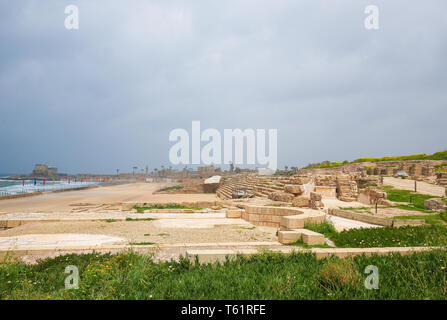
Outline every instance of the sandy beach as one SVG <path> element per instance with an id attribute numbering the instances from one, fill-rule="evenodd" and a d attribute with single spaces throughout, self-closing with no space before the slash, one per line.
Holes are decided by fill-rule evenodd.
<path id="1" fill-rule="evenodd" d="M 31 212 L 44 212 L 48 213 L 57 212 L 72 212 L 81 207 L 87 208 L 89 212 L 100 211 L 121 210 L 121 203 L 125 201 L 151 201 L 165 203 L 175 201 L 214 201 L 218 200 L 215 194 L 178 194 L 174 195 L 164 194 L 152 194 L 156 191 L 169 185 L 165 183 L 147 183 L 139 182 L 119 185 L 101 186 L 84 190 L 78 190 L 54 193 L 47 193 L 30 197 L 19 198 L 15 199 L 0 200 L 0 215 L 8 213 Z"/>

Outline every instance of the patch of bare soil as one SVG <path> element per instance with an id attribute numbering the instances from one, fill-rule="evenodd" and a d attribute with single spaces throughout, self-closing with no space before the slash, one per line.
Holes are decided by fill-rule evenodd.
<path id="1" fill-rule="evenodd" d="M 191 194 L 204 193 L 203 180 L 201 179 L 188 179 L 180 181 L 180 183 L 161 188 L 155 192 L 153 193 L 156 194 Z"/>
<path id="2" fill-rule="evenodd" d="M 429 213 L 425 213 L 417 211 L 407 210 L 402 209 L 398 208 L 378 208 L 378 211 L 377 216 L 381 216 L 385 217 L 390 218 L 398 216 L 411 216 L 428 215 L 432 215 Z M 371 209 L 371 212 L 374 212 L 374 209 Z"/>

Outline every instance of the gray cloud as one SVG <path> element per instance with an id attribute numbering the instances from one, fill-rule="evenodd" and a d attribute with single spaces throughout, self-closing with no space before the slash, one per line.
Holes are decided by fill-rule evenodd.
<path id="1" fill-rule="evenodd" d="M 446 148 L 445 136 L 447 69 L 445 59 L 447 55 L 445 1 L 438 0 L 410 5 L 405 1 L 373 1 L 380 9 L 380 31 L 368 31 L 363 27 L 364 9 L 371 1 L 258 1 L 122 1 L 11 1 L 2 1 L 0 13 L 0 149 L 0 172 L 29 172 L 36 162 L 54 163 L 65 172 L 99 172 L 130 171 L 133 164 L 154 166 L 168 165 L 169 132 L 178 126 L 189 130 L 192 120 L 200 120 L 203 128 L 278 128 L 278 165 L 304 165 L 310 162 L 417 153 L 432 153 Z M 80 28 L 77 32 L 64 29 L 64 7 L 72 2 L 80 8 Z"/>

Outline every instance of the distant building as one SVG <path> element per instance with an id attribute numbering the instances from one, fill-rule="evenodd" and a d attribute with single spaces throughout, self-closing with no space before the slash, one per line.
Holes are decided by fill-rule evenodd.
<path id="1" fill-rule="evenodd" d="M 42 164 L 36 164 L 33 171 L 32 170 L 31 176 L 36 177 L 49 177 L 58 176 L 58 170 L 55 166 L 51 166 Z"/>

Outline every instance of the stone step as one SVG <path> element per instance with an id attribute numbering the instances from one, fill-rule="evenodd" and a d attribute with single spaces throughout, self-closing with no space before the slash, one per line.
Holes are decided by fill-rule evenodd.
<path id="1" fill-rule="evenodd" d="M 321 212 L 322 213 L 305 213 L 297 215 L 289 216 L 285 216 L 281 217 L 280 224 L 280 228 L 285 231 L 304 228 L 305 224 L 308 223 L 320 224 L 326 221 L 325 213 Z"/>
<path id="2" fill-rule="evenodd" d="M 279 231 L 278 236 L 279 242 L 283 244 L 288 244 L 296 242 L 300 240 L 304 241 L 302 242 L 309 245 L 321 245 L 325 244 L 324 236 L 321 234 L 310 230 L 304 229 L 294 229 L 289 231 Z"/>

